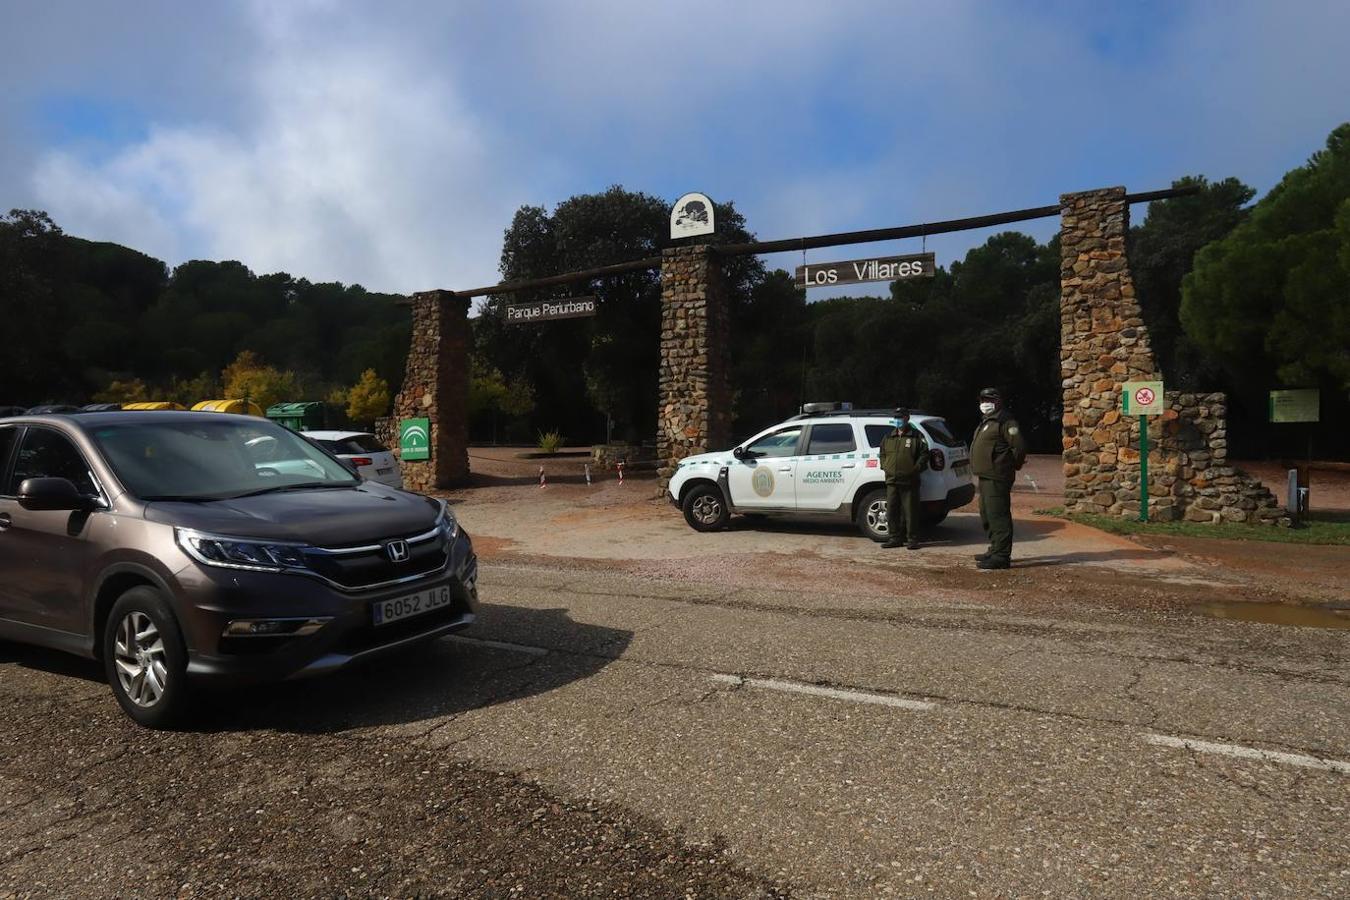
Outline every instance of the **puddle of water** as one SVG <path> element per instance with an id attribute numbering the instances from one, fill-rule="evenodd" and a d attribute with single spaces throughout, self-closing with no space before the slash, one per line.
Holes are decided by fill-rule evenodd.
<path id="1" fill-rule="evenodd" d="M 1350 609 L 1331 609 L 1323 607 L 1311 607 L 1259 602 L 1225 602 L 1208 604 L 1199 607 L 1199 611 L 1211 617 L 1290 626 L 1350 629 Z"/>

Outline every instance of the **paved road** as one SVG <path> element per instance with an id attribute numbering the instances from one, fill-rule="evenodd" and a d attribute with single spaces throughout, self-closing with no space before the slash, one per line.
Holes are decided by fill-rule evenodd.
<path id="1" fill-rule="evenodd" d="M 325 680 L 209 699 L 195 730 L 166 736 L 132 729 L 88 666 L 36 651 L 0 648 L 0 896 L 435 894 L 645 896 L 1347 896 L 1350 880 L 1350 631 L 1215 621 L 1181 609 L 1129 605 L 1131 574 L 1074 568 L 974 576 L 891 555 L 858 576 L 828 560 L 799 559 L 801 568 L 832 566 L 807 585 L 780 559 L 757 579 L 731 578 L 726 563 L 627 571 L 611 562 L 501 557 L 483 564 L 484 617 L 471 633 L 393 662 Z M 1177 582 L 1166 590 L 1226 592 L 1229 587 Z"/>

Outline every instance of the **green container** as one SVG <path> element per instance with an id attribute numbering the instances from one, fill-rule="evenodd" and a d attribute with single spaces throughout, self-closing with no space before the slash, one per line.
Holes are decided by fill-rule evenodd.
<path id="1" fill-rule="evenodd" d="M 272 405 L 266 412 L 267 418 L 295 431 L 316 430 L 325 428 L 327 424 L 326 404 L 314 400 L 313 402 L 285 402 Z"/>

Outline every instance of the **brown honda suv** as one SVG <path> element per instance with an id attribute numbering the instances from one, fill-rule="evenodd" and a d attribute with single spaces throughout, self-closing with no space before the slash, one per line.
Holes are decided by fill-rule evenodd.
<path id="1" fill-rule="evenodd" d="M 475 618 L 477 562 L 469 539 L 443 501 L 361 480 L 341 462 L 299 435 L 260 418 L 212 413 L 122 411 L 0 418 L 0 638 L 41 645 L 101 660 L 116 699 L 132 718 L 147 726 L 166 726 L 189 710 L 192 685 L 282 679 L 323 673 L 465 627 Z"/>

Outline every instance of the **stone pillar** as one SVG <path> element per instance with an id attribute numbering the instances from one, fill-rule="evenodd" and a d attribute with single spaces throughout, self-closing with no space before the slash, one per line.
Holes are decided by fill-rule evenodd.
<path id="1" fill-rule="evenodd" d="M 1063 453 L 1066 511 L 1138 517 L 1141 499 L 1138 419 L 1120 415 L 1122 384 L 1127 381 L 1164 380 L 1155 360 L 1127 262 L 1128 207 L 1123 186 L 1061 196 L 1061 370 L 1063 397 Z M 1224 395 L 1168 392 L 1165 415 L 1149 418 L 1149 494 L 1151 519 L 1214 522 L 1273 522 L 1281 516 L 1273 496 L 1260 482 L 1227 465 L 1226 406 Z"/>
<path id="2" fill-rule="evenodd" d="M 1128 483 L 1138 486 L 1138 453 L 1132 450 L 1130 424 L 1121 417 L 1120 389 L 1123 381 L 1160 379 L 1127 263 L 1128 206 L 1123 186 L 1061 196 L 1061 371 L 1063 395 L 1063 455 L 1065 470 L 1065 503 L 1067 511 L 1120 513 L 1125 497 L 1118 496 Z"/>
<path id="3" fill-rule="evenodd" d="M 456 296 L 451 292 L 438 290 L 413 294 L 412 298 L 413 328 L 402 388 L 395 400 L 393 410 L 395 445 L 397 441 L 397 422 L 405 418 L 425 417 L 430 420 L 431 459 L 423 461 L 401 461 L 405 488 L 414 491 L 425 492 L 464 482 L 469 474 L 467 449 L 468 443 L 469 326 L 467 318 L 469 298 Z"/>
<path id="4" fill-rule="evenodd" d="M 657 446 L 657 465 L 662 489 L 667 485 L 678 461 L 690 455 L 728 448 L 730 440 L 731 398 L 729 367 L 729 295 L 718 259 L 707 244 L 667 248 L 663 253 L 661 276 L 662 294 L 661 350 Z"/>

